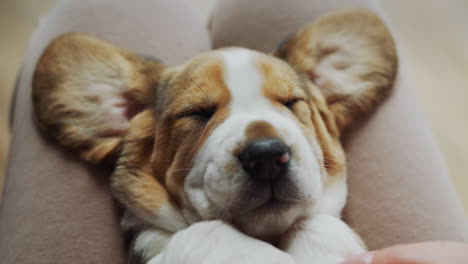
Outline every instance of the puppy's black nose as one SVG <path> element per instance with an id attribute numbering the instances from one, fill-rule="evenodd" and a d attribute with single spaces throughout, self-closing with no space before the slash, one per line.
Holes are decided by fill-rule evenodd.
<path id="1" fill-rule="evenodd" d="M 250 176 L 259 181 L 274 181 L 285 174 L 289 160 L 289 149 L 287 145 L 279 139 L 273 138 L 268 138 L 266 139 L 261 139 L 255 140 L 247 144 L 240 153 L 239 158 L 244 170 L 249 173 Z"/>

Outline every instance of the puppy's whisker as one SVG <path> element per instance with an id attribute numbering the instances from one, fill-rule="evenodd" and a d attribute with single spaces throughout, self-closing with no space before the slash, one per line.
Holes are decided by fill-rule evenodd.
<path id="1" fill-rule="evenodd" d="M 335 159 L 327 157 L 323 156 L 325 157 L 323 157 L 324 161 L 330 161 L 339 162 L 343 162 L 343 161 L 342 161 Z M 351 166 L 349 167 L 357 168 L 357 164 L 352 163 L 347 161 L 344 161 L 344 163 L 345 164 Z"/>

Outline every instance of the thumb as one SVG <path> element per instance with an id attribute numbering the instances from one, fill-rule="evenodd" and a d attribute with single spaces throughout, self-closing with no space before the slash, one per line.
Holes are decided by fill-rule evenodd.
<path id="1" fill-rule="evenodd" d="M 353 256 L 345 260 L 344 262 L 340 263 L 341 264 L 368 264 L 377 263 L 374 261 L 375 257 L 376 251 L 372 251 L 370 252 L 369 252 L 358 255 Z"/>
<path id="2" fill-rule="evenodd" d="M 447 264 L 445 263 L 457 264 L 468 263 L 468 245 L 459 243 L 447 242 L 424 242 L 426 243 L 421 243 L 405 245 L 399 245 L 387 248 L 381 250 L 368 252 L 364 254 L 351 257 L 341 264 L 412 264 L 417 263 L 426 264 Z"/>

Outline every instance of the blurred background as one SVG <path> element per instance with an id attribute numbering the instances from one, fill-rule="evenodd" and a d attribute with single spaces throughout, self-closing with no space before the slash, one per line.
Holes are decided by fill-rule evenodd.
<path id="1" fill-rule="evenodd" d="M 379 0 L 384 9 L 398 40 L 400 48 L 400 55 L 406 61 L 411 79 L 423 105 L 435 136 L 439 143 L 453 181 L 461 199 L 465 206 L 465 211 L 468 211 L 468 77 L 468 0 L 449 0 L 445 1 L 431 0 Z M 46 14 L 57 0 L 0 0 L 0 148 L 0 200 L 8 154 L 10 133 L 8 125 L 9 106 L 15 79 L 31 34 L 38 23 L 39 16 Z M 216 0 L 192 0 L 197 11 L 206 17 Z"/>

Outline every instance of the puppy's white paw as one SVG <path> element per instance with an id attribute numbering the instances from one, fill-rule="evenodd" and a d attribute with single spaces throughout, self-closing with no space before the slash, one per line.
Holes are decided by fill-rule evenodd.
<path id="1" fill-rule="evenodd" d="M 162 263 L 166 264 L 190 263 L 217 264 L 221 263 L 226 264 L 250 263 L 255 264 L 259 263 L 288 264 L 293 264 L 294 260 L 286 253 L 265 242 L 249 237 L 221 221 L 207 221 L 195 224 L 175 234 L 171 239 L 165 250 L 159 255 L 147 263 L 151 264 Z"/>
<path id="2" fill-rule="evenodd" d="M 348 225 L 338 218 L 330 215 L 318 215 L 304 221 L 297 226 L 297 230 L 293 232 L 280 243 L 280 247 L 290 254 L 298 264 L 313 262 L 323 264 L 336 264 L 340 263 L 348 256 L 366 252 L 366 247 L 359 237 Z"/>

